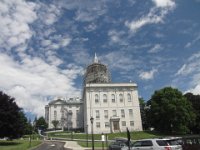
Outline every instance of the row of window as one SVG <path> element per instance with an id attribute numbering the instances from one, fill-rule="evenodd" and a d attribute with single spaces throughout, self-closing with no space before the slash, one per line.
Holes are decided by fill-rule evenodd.
<path id="1" fill-rule="evenodd" d="M 81 106 L 75 105 L 68 105 L 69 108 L 76 107 L 74 108 L 79 108 Z M 57 108 L 57 105 L 54 105 L 54 108 Z M 58 104 L 58 106 L 59 106 L 59 105 Z"/>
<path id="2" fill-rule="evenodd" d="M 105 122 L 104 124 L 105 128 L 110 128 L 110 122 Z M 121 126 L 127 126 L 128 125 L 126 121 L 122 121 L 121 124 Z M 101 128 L 101 126 L 100 122 L 96 122 L 96 128 Z M 130 121 L 129 124 L 130 126 L 134 126 L 134 121 Z"/>
<path id="3" fill-rule="evenodd" d="M 96 116 L 96 119 L 100 119 L 100 110 L 96 110 L 95 112 Z M 109 118 L 108 110 L 104 110 L 104 118 L 107 119 Z M 125 110 L 123 109 L 121 109 L 121 118 L 125 118 Z M 113 117 L 117 117 L 117 110 L 112 110 L 112 115 Z M 129 117 L 133 117 L 133 110 L 131 109 L 127 110 L 129 111 Z"/>
<path id="4" fill-rule="evenodd" d="M 112 103 L 115 103 L 116 102 L 116 98 L 115 94 L 111 94 L 111 99 Z M 107 94 L 103 94 L 103 102 L 106 103 L 108 102 L 108 99 Z M 99 103 L 99 98 L 100 100 L 99 95 L 99 94 L 95 94 L 95 103 Z M 119 94 L 119 101 L 121 102 L 125 101 L 124 100 L 123 94 Z M 127 95 L 127 101 L 130 102 L 132 101 L 131 96 L 131 95 L 129 92 Z"/>
<path id="5" fill-rule="evenodd" d="M 73 115 L 72 110 L 69 110 L 67 114 L 66 115 L 68 116 L 72 116 Z M 57 118 L 57 111 L 54 111 L 54 120 L 58 119 Z M 65 112 L 66 111 L 61 111 L 61 115 L 64 116 L 65 116 Z M 79 114 L 79 110 L 76 110 L 76 116 L 80 115 Z"/>

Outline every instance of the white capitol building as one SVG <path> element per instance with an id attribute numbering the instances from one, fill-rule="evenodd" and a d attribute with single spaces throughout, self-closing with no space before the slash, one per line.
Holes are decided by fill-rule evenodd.
<path id="1" fill-rule="evenodd" d="M 98 59 L 95 54 L 94 62 L 86 68 L 82 97 L 82 99 L 76 98 L 65 99 L 59 98 L 52 101 L 45 107 L 45 118 L 48 124 L 49 128 L 53 128 L 52 120 L 58 120 L 59 122 L 58 128 L 64 128 L 69 130 L 74 129 L 84 129 L 84 132 L 91 133 L 91 118 L 93 118 L 93 128 L 94 133 L 102 133 L 121 132 L 125 132 L 127 127 L 131 131 L 141 131 L 142 129 L 141 117 L 138 96 L 137 84 L 133 83 L 112 83 L 109 71 L 106 65 L 100 63 Z"/>

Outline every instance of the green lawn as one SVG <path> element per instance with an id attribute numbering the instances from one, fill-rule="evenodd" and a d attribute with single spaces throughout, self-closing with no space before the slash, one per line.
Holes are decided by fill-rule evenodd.
<path id="1" fill-rule="evenodd" d="M 75 139 L 86 140 L 84 141 L 78 141 L 78 144 L 84 147 L 87 147 L 87 141 L 86 143 L 87 135 L 84 133 L 73 133 L 73 134 L 70 132 L 56 132 L 52 133 L 49 133 L 48 136 L 51 137 L 65 138 L 67 140 Z M 130 132 L 131 136 L 131 140 L 143 139 L 146 138 L 157 138 L 165 136 L 167 136 L 168 135 L 163 135 L 155 132 L 151 132 L 139 131 L 138 132 L 134 131 L 135 132 Z M 125 132 L 121 133 L 111 133 L 107 134 L 108 138 L 108 140 L 112 140 L 118 137 L 128 138 L 127 137 L 127 133 Z M 102 142 L 100 141 L 95 141 L 94 145 L 96 146 L 94 147 L 102 147 Z M 101 140 L 101 134 L 94 134 L 94 139 L 97 140 Z M 89 142 L 88 143 L 88 147 L 92 147 L 90 146 L 92 145 L 90 141 L 91 140 L 91 136 L 89 133 L 88 138 Z M 104 148 L 107 145 L 109 145 L 109 141 L 106 145 L 106 141 L 104 144 Z"/>
<path id="2" fill-rule="evenodd" d="M 72 133 L 74 134 L 67 132 L 57 132 L 53 133 L 49 133 L 48 136 L 51 137 L 57 137 L 69 139 L 87 139 L 87 135 L 83 133 Z M 148 132 L 142 131 L 134 132 L 136 131 L 132 132 L 131 133 L 131 140 L 134 140 L 148 138 L 152 138 L 166 136 L 155 132 Z M 108 139 L 111 140 L 116 138 L 117 137 L 122 137 L 126 138 L 127 137 L 127 133 L 125 132 L 121 133 L 110 133 L 106 135 L 108 135 Z M 94 139 L 97 140 L 101 140 L 101 134 L 94 134 Z M 89 139 L 91 139 L 91 135 L 89 133 L 88 138 Z"/>
<path id="3" fill-rule="evenodd" d="M 14 140 L 12 141 L 0 141 L 0 150 L 27 150 L 37 146 L 38 145 L 42 143 L 42 141 L 32 140 L 31 142 L 31 146 L 30 143 L 28 140 Z"/>

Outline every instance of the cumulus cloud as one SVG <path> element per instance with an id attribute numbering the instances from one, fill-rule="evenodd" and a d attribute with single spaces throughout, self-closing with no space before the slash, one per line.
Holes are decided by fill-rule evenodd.
<path id="1" fill-rule="evenodd" d="M 157 69 L 153 69 L 149 71 L 142 71 L 139 75 L 139 77 L 143 80 L 149 80 L 153 79 L 155 74 L 157 71 Z"/>
<path id="2" fill-rule="evenodd" d="M 0 30 L 0 45 L 1 51 L 4 50 L 9 50 L 14 47 L 26 44 L 27 40 L 31 38 L 34 33 L 30 28 L 30 24 L 34 22 L 37 18 L 36 12 L 34 10 L 36 9 L 37 5 L 34 3 L 30 2 L 26 2 L 23 0 L 13 0 L 5 1 L 7 0 L 3 0 L 1 1 L 0 2 Z"/>
<path id="3" fill-rule="evenodd" d="M 0 72 L 1 76 L 0 81 L 0 89 L 4 91 L 12 96 L 16 98 L 17 103 L 26 110 L 38 115 L 43 115 L 44 111 L 44 107 L 47 102 L 44 97 L 52 96 L 50 97 L 63 96 L 79 96 L 81 91 L 74 87 L 74 80 L 78 75 L 82 74 L 83 69 L 75 65 L 68 65 L 66 69 L 62 70 L 54 66 L 49 65 L 44 61 L 39 58 L 31 58 L 27 57 L 21 62 L 17 62 L 11 57 L 6 54 L 0 54 L 0 62 L 2 65 Z"/>
<path id="4" fill-rule="evenodd" d="M 125 24 L 131 31 L 135 33 L 136 32 L 141 28 L 146 25 L 150 24 L 154 24 L 163 23 L 164 21 L 165 16 L 169 13 L 169 11 L 173 10 L 175 6 L 175 2 L 172 0 L 153 0 L 153 3 L 156 5 L 151 9 L 150 10 L 148 14 L 143 16 L 138 19 L 136 19 L 132 21 L 126 21 Z"/>

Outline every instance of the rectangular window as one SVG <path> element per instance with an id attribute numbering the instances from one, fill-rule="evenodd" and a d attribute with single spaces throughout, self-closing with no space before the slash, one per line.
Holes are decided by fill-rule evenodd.
<path id="1" fill-rule="evenodd" d="M 125 118 L 125 113 L 124 109 L 121 109 L 121 117 L 124 118 Z"/>
<path id="2" fill-rule="evenodd" d="M 78 128 L 79 126 L 79 120 L 76 120 L 76 124 Z"/>
<path id="3" fill-rule="evenodd" d="M 72 128 L 73 123 L 72 122 L 68 122 L 69 129 L 70 128 Z"/>
<path id="4" fill-rule="evenodd" d="M 79 110 L 76 110 L 76 116 L 78 117 L 79 114 Z"/>
<path id="5" fill-rule="evenodd" d="M 131 109 L 129 109 L 129 116 L 132 117 L 133 117 L 133 110 Z"/>
<path id="6" fill-rule="evenodd" d="M 96 119 L 99 119 L 100 117 L 100 115 L 99 110 L 96 110 Z"/>
<path id="7" fill-rule="evenodd" d="M 95 103 L 99 103 L 99 95 L 97 94 L 95 94 Z"/>
<path id="8" fill-rule="evenodd" d="M 103 102 L 106 103 L 107 103 L 107 95 L 105 93 L 103 96 Z"/>
<path id="9" fill-rule="evenodd" d="M 115 95 L 113 94 L 111 95 L 112 103 L 115 103 Z"/>
<path id="10" fill-rule="evenodd" d="M 117 114 L 116 110 L 112 110 L 113 116 L 114 117 L 118 116 L 117 115 Z"/>
<path id="11" fill-rule="evenodd" d="M 121 104 L 123 101 L 123 95 L 121 94 L 120 93 L 119 97 Z"/>
<path id="12" fill-rule="evenodd" d="M 122 126 L 126 126 L 126 121 L 122 121 Z"/>
<path id="13" fill-rule="evenodd" d="M 96 122 L 96 128 L 100 128 L 100 122 Z"/>
<path id="14" fill-rule="evenodd" d="M 68 113 L 68 115 L 72 115 L 72 110 L 69 110 Z"/>
<path id="15" fill-rule="evenodd" d="M 57 111 L 54 111 L 54 120 L 57 120 Z"/>
<path id="16" fill-rule="evenodd" d="M 104 110 L 104 118 L 107 119 L 108 117 L 108 110 Z"/>
<path id="17" fill-rule="evenodd" d="M 130 126 L 134 126 L 134 121 L 130 121 Z"/>
<path id="18" fill-rule="evenodd" d="M 105 122 L 105 128 L 109 128 L 110 126 L 109 122 Z"/>

